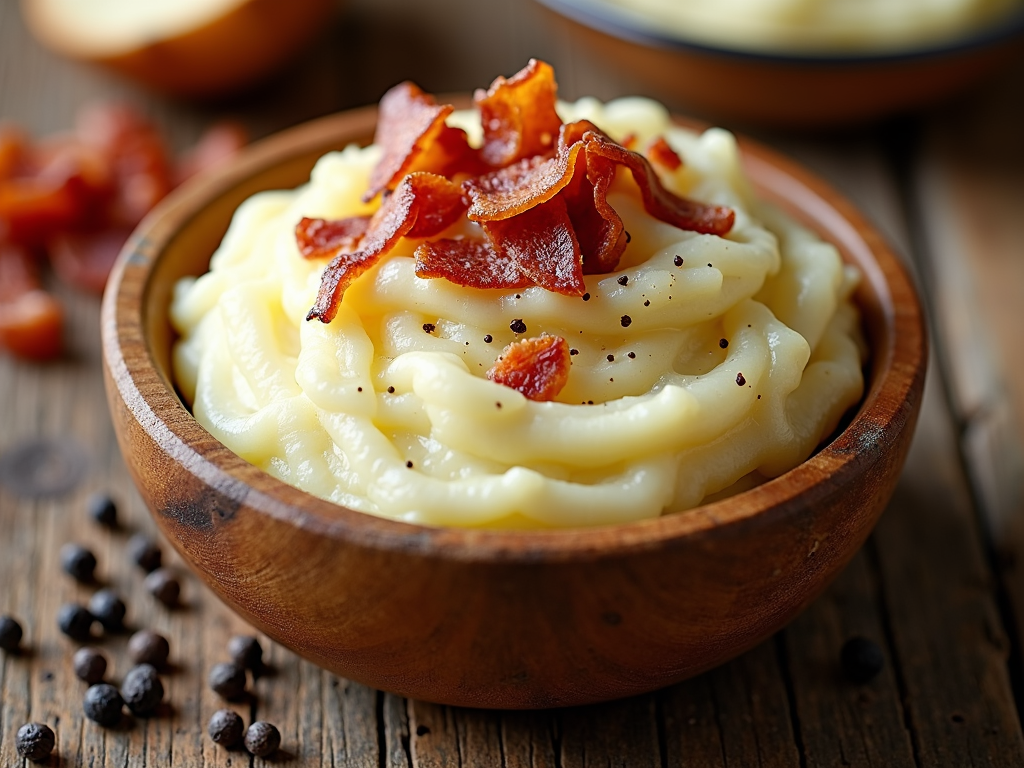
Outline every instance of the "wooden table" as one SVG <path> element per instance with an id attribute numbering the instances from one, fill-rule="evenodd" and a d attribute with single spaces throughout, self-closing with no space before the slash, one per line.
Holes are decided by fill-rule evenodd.
<path id="1" fill-rule="evenodd" d="M 273 673 L 259 678 L 241 714 L 274 721 L 284 734 L 278 762 L 301 765 L 430 766 L 460 765 L 919 766 L 1024 766 L 1024 741 L 1018 709 L 1024 692 L 1024 451 L 1024 343 L 1024 60 L 985 86 L 932 112 L 826 137 L 759 134 L 828 178 L 862 207 L 905 255 L 916 273 L 932 315 L 933 364 L 914 448 L 894 499 L 870 541 L 828 592 L 785 630 L 741 658 L 696 679 L 650 695 L 593 707 L 532 714 L 462 710 L 409 701 L 334 677 L 265 641 Z M 69 311 L 67 356 L 52 365 L 30 366 L 0 356 L 0 461 L 10 461 L 31 442 L 41 440 L 49 458 L 33 471 L 60 479 L 77 466 L 83 473 L 70 492 L 54 498 L 23 498 L 0 486 L 0 611 L 18 615 L 25 626 L 27 653 L 0 657 L 0 766 L 19 765 L 13 734 L 27 720 L 47 721 L 57 733 L 58 749 L 50 765 L 207 766 L 250 763 L 251 757 L 215 747 L 205 735 L 206 720 L 223 703 L 204 685 L 209 666 L 226 658 L 225 641 L 246 627 L 175 561 L 185 585 L 185 606 L 168 612 L 147 595 L 122 546 L 130 530 L 153 530 L 117 452 L 101 388 L 97 299 L 60 289 Z M 216 116 L 237 116 L 258 137 L 319 114 L 376 101 L 388 85 L 413 76 L 430 92 L 465 91 L 520 68 L 532 54 L 555 64 L 564 97 L 610 97 L 643 89 L 557 35 L 534 5 L 493 0 L 353 0 L 335 27 L 292 68 L 255 94 L 207 107 L 169 101 L 47 54 L 25 33 L 14 0 L 0 2 L 0 117 L 18 120 L 38 135 L 69 126 L 77 106 L 97 97 L 121 97 L 146 110 L 177 148 L 188 144 Z M 127 596 L 130 625 L 163 631 L 172 643 L 173 670 L 166 678 L 169 708 L 124 730 L 104 731 L 81 716 L 82 686 L 70 671 L 70 645 L 55 628 L 57 607 L 92 592 L 60 573 L 57 550 L 66 541 L 82 542 L 98 553 L 100 579 Z M 838 669 L 839 648 L 852 635 L 868 636 L 883 647 L 887 663 L 881 675 L 863 686 L 846 682 Z M 120 501 L 125 530 L 110 535 L 86 518 L 83 500 L 96 490 L 108 490 Z M 116 679 L 127 670 L 124 636 L 104 641 Z"/>

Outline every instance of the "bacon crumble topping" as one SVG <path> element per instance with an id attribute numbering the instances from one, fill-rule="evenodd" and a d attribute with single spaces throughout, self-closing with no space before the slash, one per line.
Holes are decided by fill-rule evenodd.
<path id="1" fill-rule="evenodd" d="M 478 225 L 483 234 L 421 242 L 415 252 L 417 277 L 442 278 L 459 285 L 484 289 L 516 289 L 534 285 L 568 296 L 585 296 L 584 274 L 614 272 L 629 240 L 621 219 L 606 198 L 620 165 L 629 170 L 649 214 L 680 229 L 725 236 L 734 224 L 734 211 L 685 199 L 664 188 L 648 158 L 617 143 L 587 120 L 562 124 L 555 110 L 557 88 L 551 66 L 535 60 L 511 78 L 497 78 L 488 90 L 474 94 L 481 114 L 484 142 L 478 151 L 469 145 L 465 132 L 444 124 L 453 109 L 408 82 L 394 87 L 383 97 L 375 140 L 384 154 L 373 171 L 364 201 L 383 193 L 381 206 L 373 216 L 337 220 L 303 219 L 295 230 L 301 254 L 308 258 L 334 256 L 324 271 L 317 299 L 307 318 L 329 322 L 335 317 L 345 289 L 404 238 L 434 238 L 464 217 Z M 683 162 L 661 136 L 647 151 L 654 162 L 672 171 Z"/>
<path id="2" fill-rule="evenodd" d="M 530 400 L 541 402 L 554 400 L 567 382 L 571 363 L 569 346 L 565 339 L 555 334 L 515 341 L 506 346 L 498 360 L 486 374 L 488 379 L 518 391 Z"/>

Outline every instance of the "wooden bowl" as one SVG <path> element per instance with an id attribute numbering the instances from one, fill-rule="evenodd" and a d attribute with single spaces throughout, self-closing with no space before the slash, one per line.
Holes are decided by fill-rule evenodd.
<path id="1" fill-rule="evenodd" d="M 102 318 L 105 376 L 114 425 L 128 467 L 159 528 L 210 587 L 249 622 L 304 657 L 347 678 L 412 697 L 455 705 L 496 708 L 537 708 L 583 704 L 650 691 L 700 673 L 749 649 L 782 627 L 817 596 L 864 542 L 892 492 L 908 448 L 921 399 L 927 354 L 922 314 L 910 280 L 881 237 L 839 194 L 795 164 L 751 142 L 742 141 L 745 164 L 759 191 L 836 244 L 864 275 L 858 298 L 872 352 L 865 399 L 846 430 L 799 467 L 753 490 L 688 512 L 612 527 L 554 531 L 499 531 L 431 528 L 370 516 L 332 504 L 278 481 L 235 455 L 200 426 L 181 402 L 171 381 L 170 348 L 174 337 L 166 315 L 173 284 L 182 276 L 202 274 L 238 203 L 260 189 L 297 186 L 323 152 L 371 137 L 376 110 L 364 109 L 318 120 L 255 145 L 224 170 L 181 188 L 144 221 L 122 253 L 105 294 Z"/>
<path id="2" fill-rule="evenodd" d="M 613 61 L 647 87 L 651 95 L 719 119 L 786 127 L 813 128 L 863 122 L 931 104 L 971 86 L 1019 54 L 1024 32 L 1024 9 L 959 39 L 895 52 L 816 54 L 807 55 L 763 52 L 717 46 L 654 31 L 589 0 L 536 0 L 551 11 L 557 25 L 604 61 Z"/>

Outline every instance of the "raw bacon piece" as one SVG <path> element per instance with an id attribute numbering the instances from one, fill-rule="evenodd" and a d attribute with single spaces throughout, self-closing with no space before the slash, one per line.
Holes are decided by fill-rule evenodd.
<path id="1" fill-rule="evenodd" d="M 659 136 L 649 147 L 647 153 L 651 161 L 674 171 L 682 166 L 682 161 L 663 136 Z"/>
<path id="2" fill-rule="evenodd" d="M 515 341 L 506 346 L 500 358 L 486 374 L 488 379 L 516 390 L 529 399 L 536 401 L 553 401 L 567 383 L 571 361 L 568 343 L 561 336 L 551 335 Z"/>
<path id="3" fill-rule="evenodd" d="M 565 295 L 582 296 L 586 290 L 583 278 L 581 251 L 564 200 L 558 196 L 511 219 L 487 222 L 481 225 L 496 251 L 506 254 L 522 274 L 536 284 L 550 291 Z"/>
<path id="4" fill-rule="evenodd" d="M 405 176 L 394 193 L 387 197 L 381 207 L 373 217 L 358 252 L 338 254 L 325 269 L 316 301 L 306 318 L 328 323 L 335 318 L 344 291 L 351 282 L 372 266 L 404 236 L 415 238 L 430 237 L 439 234 L 462 216 L 468 206 L 459 186 L 436 174 L 417 172 Z"/>
<path id="5" fill-rule="evenodd" d="M 488 241 L 482 238 L 465 238 L 460 240 L 446 239 L 423 243 L 416 249 L 416 275 L 421 278 L 443 278 L 454 284 L 481 289 L 498 289 L 509 290 L 525 288 L 532 284 L 519 270 L 517 266 L 509 256 L 495 250 Z"/>
<path id="6" fill-rule="evenodd" d="M 356 216 L 338 220 L 313 219 L 305 217 L 300 220 L 295 229 L 296 239 L 301 255 L 308 259 L 333 256 L 340 250 L 353 251 L 367 231 L 371 218 L 370 216 Z"/>
<path id="7" fill-rule="evenodd" d="M 484 161 L 495 167 L 504 167 L 523 158 L 550 152 L 554 147 L 562 123 L 555 109 L 557 88 L 553 70 L 547 63 L 532 59 L 525 68 L 508 79 L 498 76 L 486 92 L 477 90 L 475 100 L 480 110 L 484 139 L 481 155 Z"/>

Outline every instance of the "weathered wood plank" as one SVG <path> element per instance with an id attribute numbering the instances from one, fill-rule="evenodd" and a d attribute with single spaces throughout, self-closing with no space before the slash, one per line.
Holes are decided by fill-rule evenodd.
<path id="1" fill-rule="evenodd" d="M 776 768 L 801 766 L 800 757 L 795 740 L 782 670 L 779 666 L 775 642 L 773 638 L 737 659 L 696 679 L 663 691 L 666 754 L 668 765 L 706 766 L 753 765 Z"/>
<path id="2" fill-rule="evenodd" d="M 886 768 L 913 767 L 915 763 L 910 736 L 903 722 L 903 714 L 893 661 L 890 657 L 881 674 L 866 684 L 856 685 L 844 677 L 840 663 L 840 649 L 849 638 L 857 636 L 869 638 L 885 649 L 887 644 L 883 616 L 879 606 L 876 575 L 862 551 L 851 563 L 827 592 L 784 632 L 784 648 L 790 672 L 804 758 L 807 766 L 853 765 Z M 891 508 L 885 515 L 895 514 Z"/>

